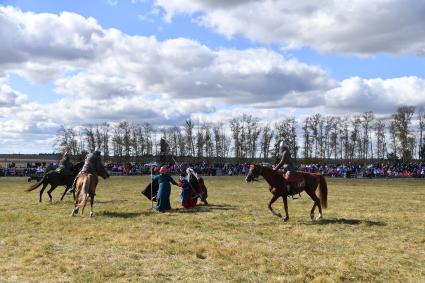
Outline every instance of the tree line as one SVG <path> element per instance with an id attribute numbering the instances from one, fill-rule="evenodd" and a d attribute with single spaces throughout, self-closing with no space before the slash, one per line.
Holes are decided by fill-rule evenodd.
<path id="1" fill-rule="evenodd" d="M 423 109 L 416 110 L 414 106 L 401 106 L 391 116 L 381 117 L 370 111 L 358 114 L 343 116 L 324 115 L 319 113 L 298 120 L 293 117 L 285 117 L 274 123 L 267 123 L 250 114 L 244 114 L 227 122 L 209 123 L 196 123 L 188 118 L 182 125 L 155 128 L 151 123 L 133 123 L 125 121 L 117 123 L 105 123 L 80 127 L 60 127 L 56 137 L 55 150 L 61 152 L 68 149 L 73 155 L 82 155 L 97 148 L 101 149 L 106 159 L 111 158 L 121 161 L 138 160 L 166 155 L 189 159 L 193 161 L 205 159 L 218 162 L 224 162 L 230 158 L 235 159 L 240 162 L 256 159 L 272 162 L 276 158 L 279 141 L 285 141 L 295 158 L 302 158 L 306 161 L 331 160 L 338 160 L 346 162 L 359 161 L 381 161 L 385 160 L 409 162 L 413 159 L 425 159 L 425 113 Z"/>

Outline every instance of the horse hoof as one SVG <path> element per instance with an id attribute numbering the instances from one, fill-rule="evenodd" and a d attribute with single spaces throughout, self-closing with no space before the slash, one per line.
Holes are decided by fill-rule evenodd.
<path id="1" fill-rule="evenodd" d="M 319 215 L 316 219 L 316 221 L 319 221 L 323 219 L 323 217 L 320 213 Z"/>
<path id="2" fill-rule="evenodd" d="M 314 213 L 310 214 L 310 217 L 313 222 L 314 218 Z"/>
<path id="3" fill-rule="evenodd" d="M 93 217 L 93 212 L 90 212 L 90 217 Z"/>
<path id="4" fill-rule="evenodd" d="M 289 217 L 285 217 L 284 220 L 284 222 L 287 222 L 289 219 Z"/>

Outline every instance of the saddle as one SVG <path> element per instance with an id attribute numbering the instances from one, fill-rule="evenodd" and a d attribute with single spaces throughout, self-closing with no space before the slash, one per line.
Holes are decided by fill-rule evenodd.
<path id="1" fill-rule="evenodd" d="M 287 186 L 288 194 L 292 196 L 292 199 L 298 199 L 298 197 L 294 197 L 297 193 L 301 198 L 301 190 L 302 192 L 304 185 L 305 187 L 305 181 L 302 172 L 294 171 L 287 171 L 283 176 L 285 180 L 286 180 L 288 184 Z"/>
<path id="2" fill-rule="evenodd" d="M 293 184 L 297 186 L 297 188 L 301 188 L 305 186 L 305 179 L 304 181 L 303 173 L 298 171 L 289 171 L 285 173 L 284 177 L 286 181 Z"/>

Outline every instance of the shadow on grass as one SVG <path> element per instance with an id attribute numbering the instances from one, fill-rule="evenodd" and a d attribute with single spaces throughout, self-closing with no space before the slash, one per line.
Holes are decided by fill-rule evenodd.
<path id="1" fill-rule="evenodd" d="M 195 213 L 210 212 L 216 210 L 230 211 L 231 210 L 236 210 L 238 209 L 234 206 L 227 204 L 211 204 L 207 205 L 199 205 L 193 208 L 177 208 L 172 210 L 171 212 L 178 213 Z"/>
<path id="2" fill-rule="evenodd" d="M 335 224 L 354 225 L 377 226 L 385 226 L 386 224 L 385 222 L 379 221 L 364 220 L 354 219 L 336 218 L 332 219 L 324 219 L 320 221 L 316 221 L 308 223 L 308 225 L 326 225 Z"/>
<path id="3" fill-rule="evenodd" d="M 237 208 L 231 205 L 226 204 L 222 204 L 218 205 L 208 204 L 210 205 L 199 205 L 193 208 L 184 208 L 182 207 L 174 208 L 169 211 L 163 212 L 172 214 L 177 213 L 199 213 L 210 212 L 216 210 L 225 210 L 223 211 L 237 210 Z M 153 209 L 149 209 L 140 213 L 141 215 L 148 216 L 152 215 L 156 213 L 158 214 L 162 213 L 155 210 L 155 206 Z"/>
<path id="4" fill-rule="evenodd" d="M 119 218 L 134 218 L 139 216 L 143 214 L 144 213 L 138 212 L 120 212 L 106 211 L 103 211 L 96 213 L 96 216 L 104 217 Z"/>
<path id="5" fill-rule="evenodd" d="M 98 203 L 123 203 L 129 201 L 126 199 L 120 199 L 112 200 L 114 199 L 110 200 L 99 200 L 95 199 L 95 202 Z"/>

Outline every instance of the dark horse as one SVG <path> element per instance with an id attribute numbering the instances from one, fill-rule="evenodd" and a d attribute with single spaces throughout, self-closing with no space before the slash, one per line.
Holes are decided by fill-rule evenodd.
<path id="1" fill-rule="evenodd" d="M 269 189 L 273 196 L 268 205 L 268 207 L 273 214 L 279 217 L 283 217 L 280 213 L 273 210 L 272 205 L 279 197 L 283 198 L 284 207 L 286 216 L 284 220 L 285 221 L 289 220 L 287 199 L 289 191 L 287 182 L 281 173 L 275 172 L 272 168 L 256 164 L 252 164 L 246 177 L 246 181 L 250 182 L 256 179 L 261 175 L 266 180 L 270 187 Z M 319 208 L 319 215 L 316 220 L 322 220 L 322 208 L 327 208 L 327 184 L 325 178 L 320 174 L 315 174 L 303 172 L 296 172 L 301 175 L 303 180 L 302 185 L 298 187 L 298 193 L 304 190 L 311 198 L 314 202 L 310 215 L 311 219 L 314 220 L 314 213 L 316 206 Z"/>
<path id="2" fill-rule="evenodd" d="M 64 194 L 63 192 L 61 199 L 62 201 L 70 187 L 68 187 L 67 181 L 64 175 L 57 171 L 51 170 L 44 174 L 40 181 L 30 187 L 25 191 L 29 192 L 37 188 L 43 184 L 43 185 L 40 191 L 40 195 L 39 202 L 42 202 L 42 195 L 47 186 L 50 184 L 51 188 L 47 193 L 49 197 L 50 203 L 52 200 L 51 192 L 59 186 L 65 186 Z M 85 162 L 79 162 L 74 165 L 71 169 L 73 175 L 73 179 L 75 178 L 83 166 Z M 75 193 L 74 198 L 75 200 Z"/>

